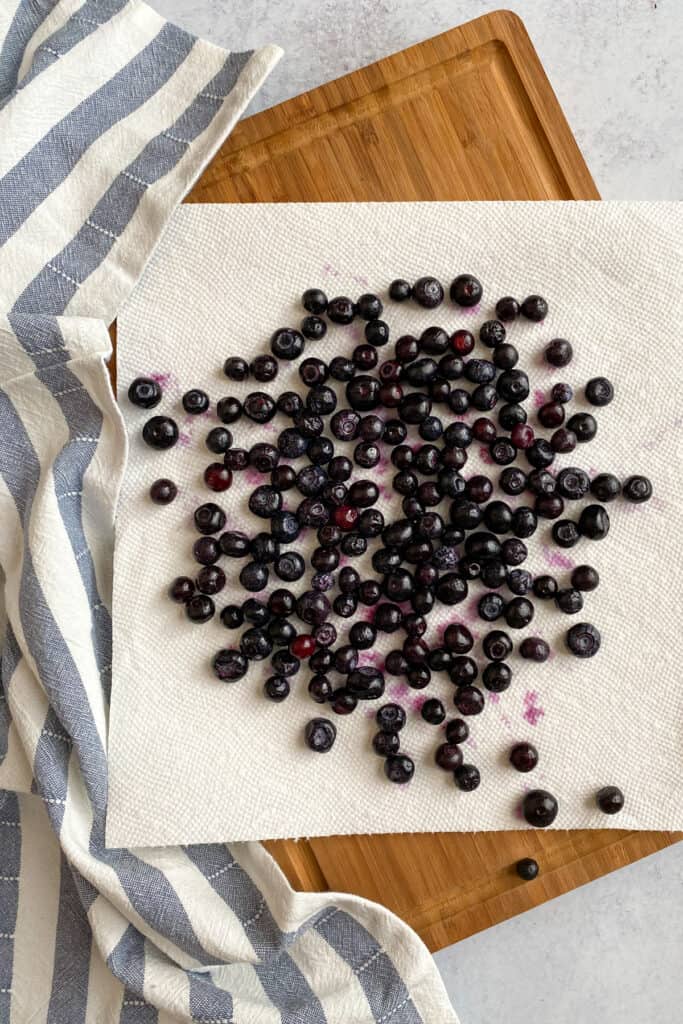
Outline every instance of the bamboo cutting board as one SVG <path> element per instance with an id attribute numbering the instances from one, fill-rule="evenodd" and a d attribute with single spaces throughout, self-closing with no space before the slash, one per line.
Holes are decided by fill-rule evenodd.
<path id="1" fill-rule="evenodd" d="M 596 199 L 600 198 L 522 23 L 509 11 L 489 14 L 241 122 L 192 191 L 189 202 Z M 295 888 L 350 891 L 383 903 L 414 927 L 433 951 L 672 843 L 679 834 L 602 831 L 354 836 L 268 843 Z M 531 884 L 518 881 L 512 865 L 522 856 L 537 857 L 542 875 Z"/>

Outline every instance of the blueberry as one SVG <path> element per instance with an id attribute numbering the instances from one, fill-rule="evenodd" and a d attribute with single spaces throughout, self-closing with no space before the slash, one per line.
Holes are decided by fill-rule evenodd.
<path id="1" fill-rule="evenodd" d="M 362 374 L 356 376 L 347 383 L 345 392 L 347 401 L 353 410 L 361 412 L 370 411 L 376 408 L 379 404 L 380 382 L 375 378 Z"/>
<path id="2" fill-rule="evenodd" d="M 554 402 L 558 402 L 562 404 L 567 404 L 572 400 L 574 392 L 571 386 L 566 383 L 558 382 L 551 388 L 551 397 Z"/>
<path id="3" fill-rule="evenodd" d="M 583 622 L 575 625 L 568 630 L 566 636 L 566 643 L 569 650 L 578 657 L 583 658 L 593 657 L 599 651 L 601 644 L 601 636 L 597 628 L 592 624 Z"/>
<path id="4" fill-rule="evenodd" d="M 327 326 L 326 321 L 319 316 L 311 315 L 302 319 L 301 326 L 301 332 L 306 339 L 311 340 L 320 340 L 327 334 Z"/>
<path id="5" fill-rule="evenodd" d="M 485 705 L 485 699 L 483 693 L 476 686 L 460 686 L 456 691 L 454 698 L 454 703 L 458 711 L 463 715 L 467 716 L 480 714 L 483 710 Z"/>
<path id="6" fill-rule="evenodd" d="M 216 677 L 222 681 L 230 682 L 234 682 L 242 678 L 246 673 L 248 666 L 248 660 L 241 652 L 234 649 L 221 649 L 215 656 L 212 663 L 213 670 Z"/>
<path id="7" fill-rule="evenodd" d="M 558 428 L 563 424 L 565 417 L 565 411 L 563 405 L 558 402 L 551 401 L 546 403 L 540 407 L 537 414 L 539 422 L 543 427 L 550 429 Z"/>
<path id="8" fill-rule="evenodd" d="M 378 362 L 378 354 L 376 348 L 369 344 L 360 344 L 354 349 L 352 355 L 352 359 L 357 369 L 364 371 L 368 371 L 376 367 Z"/>
<path id="9" fill-rule="evenodd" d="M 345 357 L 337 356 L 332 359 L 329 365 L 330 375 L 333 379 L 343 382 L 347 382 L 355 376 L 356 368 L 352 361 Z"/>
<path id="10" fill-rule="evenodd" d="M 600 407 L 608 405 L 613 400 L 614 394 L 614 388 L 610 381 L 604 377 L 596 377 L 589 380 L 585 387 L 585 395 L 586 399 L 590 404 Z"/>
<path id="11" fill-rule="evenodd" d="M 517 874 L 523 881 L 530 881 L 535 879 L 539 873 L 539 866 L 536 860 L 532 858 L 523 858 L 517 862 L 516 867 Z"/>
<path id="12" fill-rule="evenodd" d="M 251 592 L 258 592 L 264 589 L 267 585 L 269 577 L 269 569 L 264 565 L 256 562 L 252 562 L 245 565 L 240 572 L 239 576 L 239 580 L 242 586 L 247 590 Z"/>
<path id="13" fill-rule="evenodd" d="M 245 631 L 240 638 L 240 652 L 250 661 L 262 660 L 268 657 L 272 652 L 273 644 L 267 632 L 260 627 L 254 627 Z"/>
<path id="14" fill-rule="evenodd" d="M 538 763 L 538 751 L 531 743 L 525 742 L 521 742 L 512 747 L 510 752 L 509 759 L 512 766 L 519 772 L 526 773 L 534 769 Z"/>
<path id="15" fill-rule="evenodd" d="M 230 471 L 240 471 L 246 469 L 249 464 L 249 454 L 245 449 L 235 448 L 230 448 L 224 455 L 224 464 Z"/>
<path id="16" fill-rule="evenodd" d="M 291 328 L 280 328 L 273 333 L 270 340 L 271 353 L 279 359 L 286 360 L 291 360 L 299 358 L 304 351 L 305 343 L 304 337 L 298 330 Z"/>
<path id="17" fill-rule="evenodd" d="M 573 351 L 571 343 L 564 339 L 554 339 L 548 345 L 545 350 L 545 356 L 546 362 L 555 367 L 560 368 L 567 366 L 572 361 Z"/>
<path id="18" fill-rule="evenodd" d="M 567 422 L 567 427 L 576 437 L 578 443 L 585 443 L 591 440 L 596 436 L 597 430 L 597 423 L 594 417 L 589 413 L 575 413 Z"/>
<path id="19" fill-rule="evenodd" d="M 174 482 L 165 478 L 156 480 L 151 486 L 149 492 L 152 502 L 158 505 L 166 505 L 171 503 L 177 495 L 177 487 Z"/>
<path id="20" fill-rule="evenodd" d="M 471 650 L 474 644 L 472 634 L 466 626 L 457 622 L 451 622 L 446 628 L 443 638 L 443 643 L 448 650 L 456 654 L 465 654 Z"/>
<path id="21" fill-rule="evenodd" d="M 475 790 L 479 786 L 481 779 L 479 770 L 475 765 L 469 764 L 463 764 L 454 770 L 454 780 L 457 787 L 461 790 L 467 792 Z"/>
<path id="22" fill-rule="evenodd" d="M 500 630 L 491 630 L 484 638 L 482 644 L 484 653 L 487 658 L 493 661 L 502 661 L 512 652 L 513 646 L 512 642 L 508 634 Z"/>
<path id="23" fill-rule="evenodd" d="M 354 623 L 349 632 L 349 640 L 351 644 L 359 650 L 365 650 L 374 646 L 377 635 L 377 628 L 371 623 L 362 621 Z"/>
<path id="24" fill-rule="evenodd" d="M 435 761 L 438 766 L 444 770 L 449 771 L 453 771 L 461 765 L 463 761 L 463 755 L 460 746 L 451 742 L 441 743 L 435 753 Z"/>
<path id="25" fill-rule="evenodd" d="M 538 469 L 544 469 L 551 465 L 555 459 L 555 453 L 548 441 L 542 438 L 536 438 L 525 452 L 526 457 L 530 465 Z"/>
<path id="26" fill-rule="evenodd" d="M 181 576 L 175 579 L 169 589 L 169 595 L 172 600 L 177 603 L 186 603 L 193 595 L 195 588 L 194 582 L 188 577 Z"/>
<path id="27" fill-rule="evenodd" d="M 474 336 L 470 331 L 463 329 L 458 329 L 451 335 L 450 342 L 453 350 L 457 356 L 464 356 L 468 355 L 473 351 L 475 344 L 475 340 Z"/>
<path id="28" fill-rule="evenodd" d="M 525 490 L 527 486 L 527 477 L 525 473 L 517 467 L 510 466 L 501 473 L 499 479 L 499 485 L 503 492 L 511 496 L 517 496 Z"/>
<path id="29" fill-rule="evenodd" d="M 570 500 L 578 500 L 584 497 L 588 492 L 590 488 L 590 480 L 588 476 L 582 469 L 575 467 L 566 467 L 561 470 L 557 476 L 556 481 L 556 487 L 561 496 Z"/>
<path id="30" fill-rule="evenodd" d="M 600 473 L 591 481 L 590 488 L 591 493 L 601 502 L 608 502 L 617 498 L 621 492 L 621 484 L 617 477 L 610 473 Z"/>
<path id="31" fill-rule="evenodd" d="M 221 547 L 218 541 L 212 537 L 207 536 L 203 536 L 193 543 L 193 556 L 198 563 L 204 565 L 211 565 L 218 561 L 221 553 Z"/>
<path id="32" fill-rule="evenodd" d="M 384 764 L 384 768 L 385 774 L 390 781 L 399 784 L 407 784 L 413 777 L 415 768 L 413 760 L 406 755 L 398 754 L 392 754 L 387 757 Z"/>
<path id="33" fill-rule="evenodd" d="M 290 685 L 288 679 L 283 676 L 271 676 L 266 679 L 263 687 L 265 696 L 269 699 L 275 702 L 281 702 L 289 696 L 290 690 Z"/>
<path id="34" fill-rule="evenodd" d="M 196 580 L 197 588 L 201 593 L 212 596 L 221 591 L 224 587 L 226 583 L 226 578 L 225 574 L 221 568 L 215 565 L 205 566 L 198 572 Z"/>
<path id="35" fill-rule="evenodd" d="M 203 623 L 209 621 L 215 613 L 215 607 L 214 603 L 209 596 L 201 594 L 194 594 L 186 603 L 186 611 L 188 619 L 193 622 L 198 623 Z"/>
<path id="36" fill-rule="evenodd" d="M 533 509 L 526 506 L 518 506 L 513 513 L 512 531 L 517 538 L 526 539 L 533 535 L 537 528 L 538 523 L 536 514 Z"/>
<path id="37" fill-rule="evenodd" d="M 304 405 L 302 398 L 294 392 L 290 391 L 286 391 L 279 396 L 276 402 L 276 410 L 280 412 L 291 419 L 303 411 Z"/>
<path id="38" fill-rule="evenodd" d="M 561 519 L 554 523 L 552 529 L 552 535 L 553 539 L 558 546 L 564 548 L 571 548 L 580 540 L 580 533 L 576 523 L 568 519 Z"/>
<path id="39" fill-rule="evenodd" d="M 248 503 L 250 511 L 255 515 L 261 518 L 270 518 L 282 509 L 282 495 L 272 485 L 264 484 L 256 487 L 249 497 Z"/>
<path id="40" fill-rule="evenodd" d="M 206 446 L 213 454 L 224 454 L 233 445 L 233 436 L 230 430 L 225 427 L 215 427 L 210 430 L 206 438 Z"/>
<path id="41" fill-rule="evenodd" d="M 625 801 L 622 791 L 617 786 L 607 786 L 600 789 L 596 796 L 596 804 L 603 813 L 612 815 L 619 812 L 623 809 Z"/>
<path id="42" fill-rule="evenodd" d="M 550 439 L 550 445 L 553 451 L 557 453 L 566 454 L 570 453 L 576 448 L 577 438 L 573 431 L 566 428 L 558 428 L 552 435 Z"/>
<path id="43" fill-rule="evenodd" d="M 141 408 L 148 409 L 154 408 L 161 401 L 162 395 L 162 390 L 157 381 L 151 378 L 139 377 L 133 380 L 128 389 L 128 398 L 131 403 Z"/>
<path id="44" fill-rule="evenodd" d="M 508 625 L 512 628 L 518 629 L 526 627 L 533 620 L 534 612 L 534 606 L 527 598 L 521 597 L 514 597 L 507 605 L 505 609 L 505 618 Z"/>
<path id="45" fill-rule="evenodd" d="M 478 615 L 485 621 L 494 621 L 501 617 L 505 610 L 505 602 L 499 594 L 491 592 L 482 596 L 478 603 Z"/>
<path id="46" fill-rule="evenodd" d="M 239 420 L 243 411 L 242 403 L 235 397 L 231 396 L 227 396 L 219 400 L 217 404 L 217 414 L 220 420 L 224 423 L 230 424 Z"/>
<path id="47" fill-rule="evenodd" d="M 514 403 L 507 403 L 500 408 L 498 412 L 498 421 L 502 429 L 511 431 L 516 425 L 526 424 L 527 418 L 527 414 L 522 405 Z M 531 436 L 524 434 L 522 436 L 527 438 L 528 442 L 524 447 L 529 447 L 534 438 L 532 430 Z"/>
<path id="48" fill-rule="evenodd" d="M 246 397 L 243 404 L 243 411 L 248 418 L 257 423 L 262 424 L 270 421 L 276 415 L 277 407 L 271 396 L 264 392 L 253 392 Z"/>
<path id="49" fill-rule="evenodd" d="M 545 299 L 539 295 L 530 295 L 521 303 L 521 315 L 533 322 L 540 322 L 544 320 L 548 312 L 548 305 Z"/>
<path id="50" fill-rule="evenodd" d="M 550 652 L 549 645 L 542 638 L 536 637 L 526 637 L 519 646 L 519 653 L 524 659 L 539 662 L 543 662 L 548 659 Z"/>
<path id="51" fill-rule="evenodd" d="M 512 672 L 506 662 L 502 661 L 490 662 L 485 668 L 482 674 L 482 681 L 486 689 L 491 692 L 499 693 L 504 691 L 510 686 L 512 678 Z"/>
<path id="52" fill-rule="evenodd" d="M 497 345 L 492 354 L 492 360 L 495 366 L 501 370 L 509 370 L 515 367 L 519 360 L 519 354 L 515 346 L 509 343 L 505 343 Z"/>
<path id="53" fill-rule="evenodd" d="M 624 497 L 629 501 L 633 503 L 641 503 L 649 500 L 653 492 L 652 485 L 649 479 L 643 476 L 634 475 L 630 477 L 625 481 L 622 491 Z"/>
<path id="54" fill-rule="evenodd" d="M 430 698 L 424 702 L 421 708 L 421 716 L 425 722 L 435 725 L 439 725 L 445 720 L 446 714 L 443 703 L 438 698 Z"/>
<path id="55" fill-rule="evenodd" d="M 432 277 L 421 277 L 414 284 L 412 290 L 412 297 L 418 304 L 424 308 L 431 309 L 438 307 L 442 302 L 444 297 L 444 291 L 442 286 L 438 280 Z"/>
<path id="56" fill-rule="evenodd" d="M 203 476 L 204 481 L 209 488 L 216 492 L 222 492 L 230 488 L 233 479 L 233 475 L 231 469 L 220 463 L 212 463 L 206 467 Z"/>
<path id="57" fill-rule="evenodd" d="M 524 817 L 529 824 L 535 827 L 547 827 L 553 823 L 558 813 L 558 802 L 552 794 L 544 790 L 531 790 L 524 798 L 522 806 Z"/>
<path id="58" fill-rule="evenodd" d="M 376 722 L 380 730 L 384 732 L 392 732 L 397 733 L 403 728 L 406 722 L 406 717 L 404 709 L 400 705 L 393 703 L 388 703 L 379 708 L 375 717 Z"/>
<path id="59" fill-rule="evenodd" d="M 397 279 L 392 281 L 389 287 L 389 295 L 392 300 L 396 302 L 403 302 L 410 298 L 412 294 L 412 289 L 408 281 L 401 279 Z"/>
<path id="60" fill-rule="evenodd" d="M 517 300 L 510 296 L 506 296 L 498 300 L 495 309 L 497 318 L 504 322 L 509 322 L 514 320 L 520 315 L 520 306 Z"/>
<path id="61" fill-rule="evenodd" d="M 227 531 L 220 536 L 219 541 L 220 548 L 222 553 L 230 557 L 242 558 L 247 556 L 250 552 L 250 543 L 249 539 L 244 533 L 237 531 Z"/>
<path id="62" fill-rule="evenodd" d="M 308 686 L 308 692 L 314 701 L 321 704 L 327 703 L 331 698 L 333 690 L 332 684 L 326 675 L 322 674 L 316 674 L 311 677 Z"/>
<path id="63" fill-rule="evenodd" d="M 479 339 L 484 345 L 493 348 L 505 342 L 506 334 L 505 326 L 498 320 L 489 320 L 482 325 L 479 331 Z"/>
<path id="64" fill-rule="evenodd" d="M 588 565 L 581 565 L 574 568 L 571 577 L 571 582 L 572 586 L 581 591 L 591 591 L 597 588 L 599 581 L 599 574 L 595 569 Z"/>
<path id="65" fill-rule="evenodd" d="M 196 415 L 204 413 L 209 409 L 210 403 L 208 395 L 203 391 L 199 389 L 192 389 L 185 393 L 182 398 L 182 404 L 185 412 L 191 415 Z"/>
<path id="66" fill-rule="evenodd" d="M 468 589 L 467 582 L 459 577 L 456 573 L 445 573 L 439 580 L 436 587 L 436 595 L 441 602 L 448 606 L 452 606 L 461 602 L 468 596 Z"/>
<path id="67" fill-rule="evenodd" d="M 462 718 L 455 718 L 448 722 L 446 728 L 446 737 L 449 744 L 461 744 L 469 737 L 469 726 Z"/>
<path id="68" fill-rule="evenodd" d="M 505 540 L 501 546 L 501 558 L 505 565 L 510 566 L 517 566 L 521 564 L 526 560 L 528 553 L 526 545 L 517 537 L 512 537 Z M 513 516 L 513 526 L 515 520 Z"/>
<path id="69" fill-rule="evenodd" d="M 382 732 L 380 731 L 373 736 L 372 744 L 374 750 L 379 756 L 386 757 L 396 754 L 400 748 L 400 739 L 397 733 L 393 732 Z"/>
<path id="70" fill-rule="evenodd" d="M 556 519 L 564 512 L 564 500 L 559 494 L 542 494 L 537 497 L 534 504 L 534 508 L 538 516 L 549 519 Z"/>
<path id="71" fill-rule="evenodd" d="M 456 277 L 452 282 L 450 288 L 450 298 L 453 303 L 462 307 L 467 308 L 477 305 L 481 300 L 483 293 L 483 288 L 479 280 L 469 274 L 463 274 Z"/>
<path id="72" fill-rule="evenodd" d="M 578 528 L 581 535 L 594 540 L 604 539 L 608 534 L 610 526 L 610 520 L 607 511 L 600 505 L 589 505 L 583 509 L 579 518 Z"/>
<path id="73" fill-rule="evenodd" d="M 327 297 L 322 290 L 316 288 L 312 288 L 307 290 L 303 293 L 302 300 L 303 309 L 312 314 L 319 315 L 325 314 L 328 303 Z"/>
<path id="74" fill-rule="evenodd" d="M 324 718 L 314 718 L 306 724 L 304 736 L 306 744 L 311 750 L 321 753 L 328 752 L 332 747 L 336 738 L 336 728 L 331 720 Z"/>
<path id="75" fill-rule="evenodd" d="M 296 675 L 300 669 L 301 663 L 299 659 L 289 651 L 282 647 L 274 652 L 271 658 L 271 667 L 277 675 L 289 677 Z"/>
<path id="76" fill-rule="evenodd" d="M 280 491 L 288 490 L 295 486 L 296 482 L 296 474 L 293 468 L 288 465 L 281 464 L 274 468 L 271 473 L 271 485 Z"/>
<path id="77" fill-rule="evenodd" d="M 238 357 L 230 357 L 225 360 L 223 367 L 223 371 L 226 377 L 231 380 L 237 382 L 241 382 L 247 379 L 249 375 L 249 367 L 247 362 L 244 358 Z"/>
<path id="78" fill-rule="evenodd" d="M 375 294 L 366 293 L 359 297 L 356 304 L 356 312 L 363 320 L 370 321 L 376 320 L 382 315 L 383 307 L 381 300 Z"/>
<path id="79" fill-rule="evenodd" d="M 331 708 L 335 714 L 342 715 L 347 715 L 352 713 L 357 707 L 358 698 L 344 687 L 340 687 L 333 692 L 330 702 Z"/>
<path id="80" fill-rule="evenodd" d="M 154 416 L 145 423 L 142 430 L 142 437 L 146 444 L 155 449 L 160 450 L 165 450 L 170 448 L 176 444 L 179 434 L 177 425 L 175 421 L 169 417 L 163 416 Z"/>
<path id="81" fill-rule="evenodd" d="M 549 599 L 555 597 L 558 590 L 558 585 L 554 577 L 547 575 L 540 575 L 534 579 L 533 589 L 535 596 L 541 599 Z"/>
<path id="82" fill-rule="evenodd" d="M 351 299 L 345 296 L 339 296 L 329 300 L 327 308 L 327 315 L 330 320 L 336 324 L 347 325 L 353 321 L 355 314 L 355 306 Z"/>
<path id="83" fill-rule="evenodd" d="M 511 369 L 505 371 L 498 377 L 497 384 L 498 393 L 505 402 L 514 403 L 518 403 L 523 401 L 529 396 L 529 381 L 527 375 L 523 370 Z"/>

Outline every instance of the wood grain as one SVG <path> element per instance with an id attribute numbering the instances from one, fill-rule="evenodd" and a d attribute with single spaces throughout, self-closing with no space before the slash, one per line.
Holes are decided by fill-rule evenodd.
<path id="1" fill-rule="evenodd" d="M 598 193 L 524 28 L 515 14 L 497 11 L 241 122 L 188 197 L 193 202 L 258 202 L 412 200 L 599 199 Z M 295 888 L 350 891 L 386 904 L 412 925 L 433 951 L 679 840 L 678 834 L 602 831 L 354 836 L 268 843 Z M 527 854 L 538 858 L 543 873 L 532 885 L 518 881 L 512 865 Z"/>

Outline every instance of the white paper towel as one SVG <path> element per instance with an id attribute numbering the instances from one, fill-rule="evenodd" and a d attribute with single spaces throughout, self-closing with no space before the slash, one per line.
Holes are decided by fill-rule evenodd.
<path id="1" fill-rule="evenodd" d="M 518 808 L 525 791 L 539 786 L 553 791 L 561 806 L 554 827 L 683 828 L 683 688 L 680 670 L 681 598 L 681 338 L 683 211 L 676 203 L 429 204 L 187 206 L 180 208 L 118 323 L 118 374 L 121 404 L 130 432 L 130 458 L 118 512 L 114 599 L 114 667 L 110 738 L 110 788 L 107 839 L 114 846 L 395 831 L 478 830 L 524 827 Z M 593 472 L 644 473 L 654 481 L 655 497 L 646 505 L 610 504 L 611 534 L 602 543 L 584 540 L 567 553 L 549 545 L 551 522 L 541 520 L 525 568 L 552 573 L 566 586 L 571 564 L 590 563 L 600 571 L 601 583 L 578 616 L 569 617 L 539 600 L 531 629 L 511 632 L 516 643 L 529 634 L 543 635 L 556 650 L 551 662 L 537 666 L 512 655 L 513 684 L 503 695 L 488 695 L 484 714 L 471 718 L 465 756 L 482 770 L 481 787 L 462 794 L 432 760 L 443 731 L 423 722 L 417 709 L 425 696 L 441 696 L 452 707 L 453 684 L 437 675 L 429 689 L 414 692 L 388 676 L 386 699 L 399 699 L 410 713 L 402 747 L 416 759 L 416 778 L 406 787 L 389 784 L 370 745 L 377 703 L 360 704 L 353 716 L 335 719 L 339 734 L 332 753 L 315 756 L 301 742 L 305 721 L 325 711 L 305 693 L 310 673 L 302 668 L 288 700 L 275 706 L 261 694 L 269 663 L 260 663 L 237 685 L 220 684 L 211 674 L 210 659 L 220 647 L 236 645 L 239 633 L 225 631 L 218 618 L 204 626 L 191 625 L 165 593 L 175 575 L 194 573 L 192 510 L 203 501 L 218 500 L 233 527 L 255 532 L 264 526 L 246 511 L 246 495 L 257 480 L 251 473 L 238 474 L 231 490 L 217 497 L 202 485 L 202 470 L 212 458 L 202 443 L 216 417 L 184 417 L 179 398 L 189 387 L 204 387 L 215 399 L 252 390 L 300 390 L 296 368 L 285 365 L 271 385 L 233 385 L 220 372 L 226 356 L 265 353 L 272 330 L 301 320 L 299 297 L 306 287 L 320 286 L 330 295 L 385 291 L 392 278 L 434 274 L 445 283 L 464 271 L 476 273 L 486 288 L 481 308 L 469 313 L 446 303 L 434 312 L 386 302 L 385 315 L 394 337 L 433 325 L 474 328 L 491 316 L 497 297 L 541 292 L 550 302 L 550 314 L 540 326 L 519 321 L 508 331 L 531 378 L 530 422 L 537 391 L 546 395 L 552 383 L 566 379 L 577 391 L 572 410 L 584 410 L 583 383 L 601 373 L 615 382 L 616 399 L 598 415 L 598 438 L 557 461 Z M 154 412 L 174 415 L 181 424 L 181 444 L 162 454 L 143 445 L 139 431 L 148 414 L 131 406 L 124 395 L 133 376 L 152 373 L 164 380 L 164 399 Z M 578 660 L 564 651 L 563 634 L 574 621 L 592 621 L 602 631 L 602 651 L 592 660 Z M 308 343 L 307 354 L 326 358 L 349 351 L 363 337 L 361 324 L 331 327 L 324 342 Z M 480 638 L 491 627 L 476 618 L 477 583 L 465 604 L 433 613 L 434 625 L 464 620 Z M 540 764 L 530 775 L 518 775 L 506 761 L 513 742 L 531 739 L 540 751 Z M 571 339 L 576 354 L 570 367 L 554 372 L 541 359 L 543 345 L 556 335 Z M 595 810 L 594 793 L 605 784 L 619 785 L 627 807 L 610 818 Z M 162 475 L 176 480 L 181 493 L 172 505 L 159 509 L 148 500 L 149 484 Z M 279 419 L 264 430 L 244 420 L 234 426 L 235 444 L 247 446 L 287 425 Z M 474 444 L 464 473 L 501 471 L 483 464 Z M 245 596 L 228 588 L 217 598 L 218 607 Z M 243 562 L 223 559 L 223 567 L 236 577 Z M 386 637 L 379 651 L 400 645 Z M 529 494 L 508 501 L 528 505 Z M 312 531 L 300 547 L 315 545 Z"/>

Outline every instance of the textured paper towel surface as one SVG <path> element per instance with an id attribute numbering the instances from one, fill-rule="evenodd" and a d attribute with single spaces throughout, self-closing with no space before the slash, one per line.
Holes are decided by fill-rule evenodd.
<path id="1" fill-rule="evenodd" d="M 680 671 L 681 604 L 681 389 L 683 365 L 680 319 L 683 214 L 676 204 L 430 204 L 185 206 L 179 210 L 119 322 L 118 371 L 120 398 L 130 433 L 130 458 L 118 512 L 114 605 L 115 628 L 108 840 L 111 845 L 144 845 L 363 832 L 522 828 L 518 807 L 526 789 L 548 787 L 561 803 L 555 827 L 683 828 L 683 688 Z M 486 286 L 481 309 L 464 313 L 447 303 L 433 312 L 388 303 L 384 313 L 394 337 L 430 326 L 474 328 L 491 315 L 497 297 L 541 292 L 550 303 L 544 324 L 515 323 L 509 333 L 531 378 L 530 420 L 535 423 L 533 394 L 565 379 L 576 388 L 575 410 L 587 409 L 581 387 L 589 377 L 604 373 L 614 381 L 618 397 L 598 414 L 598 438 L 557 462 L 624 476 L 637 471 L 652 477 L 656 495 L 648 505 L 610 504 L 611 534 L 602 542 L 583 541 L 566 553 L 550 546 L 547 519 L 529 542 L 528 569 L 552 573 L 566 586 L 571 565 L 589 562 L 600 571 L 601 583 L 574 619 L 539 601 L 532 627 L 512 634 L 546 636 L 557 653 L 543 666 L 512 656 L 513 685 L 471 721 L 465 758 L 481 767 L 482 785 L 475 793 L 460 793 L 432 759 L 443 732 L 421 721 L 418 708 L 425 696 L 441 695 L 451 708 L 452 686 L 445 676 L 423 691 L 410 691 L 388 676 L 387 697 L 403 702 L 409 714 L 402 747 L 416 758 L 416 778 L 405 788 L 388 783 L 370 746 L 376 704 L 361 704 L 352 717 L 337 719 L 338 739 L 330 755 L 314 755 L 301 743 L 304 723 L 323 710 L 306 695 L 309 673 L 302 669 L 285 704 L 273 705 L 261 694 L 267 661 L 235 685 L 219 684 L 211 675 L 210 658 L 221 646 L 233 646 L 239 637 L 219 624 L 191 625 L 165 595 L 170 579 L 193 571 L 191 512 L 200 502 L 216 498 L 202 485 L 201 472 L 211 459 L 202 442 L 215 417 L 184 418 L 179 398 L 190 386 L 204 387 L 215 399 L 260 388 L 276 393 L 299 384 L 295 368 L 285 367 L 272 385 L 232 385 L 220 372 L 226 355 L 266 352 L 272 329 L 301 320 L 298 298 L 306 286 L 322 286 L 330 296 L 376 290 L 383 296 L 392 278 L 434 274 L 446 284 L 463 270 L 475 273 Z M 154 413 L 169 413 L 181 422 L 181 444 L 157 454 L 141 443 L 140 430 L 147 414 L 130 406 L 124 393 L 133 376 L 154 373 L 164 380 L 164 399 Z M 562 636 L 576 618 L 597 624 L 604 641 L 599 656 L 582 662 L 563 651 Z M 219 501 L 234 528 L 262 529 L 244 505 L 254 479 L 245 473 Z M 327 359 L 358 342 L 362 328 L 331 327 L 324 342 L 308 344 L 307 354 Z M 538 745 L 541 763 L 531 776 L 517 774 L 506 761 L 511 744 L 524 738 Z M 553 371 L 539 358 L 544 344 L 556 335 L 571 339 L 576 358 L 565 370 Z M 463 620 L 481 637 L 489 627 L 476 618 L 477 583 L 466 603 L 433 614 L 434 623 Z M 626 808 L 616 819 L 595 810 L 594 792 L 604 784 L 618 784 L 626 793 Z M 169 475 L 181 488 L 177 502 L 161 510 L 148 500 L 149 484 Z M 235 443 L 247 447 L 265 432 L 244 420 L 234 427 Z M 501 471 L 483 463 L 474 444 L 464 473 Z M 229 582 L 244 563 L 224 559 Z M 228 585 L 216 605 L 242 597 Z M 310 533 L 298 546 L 314 546 Z M 528 504 L 529 494 L 509 502 Z"/>

